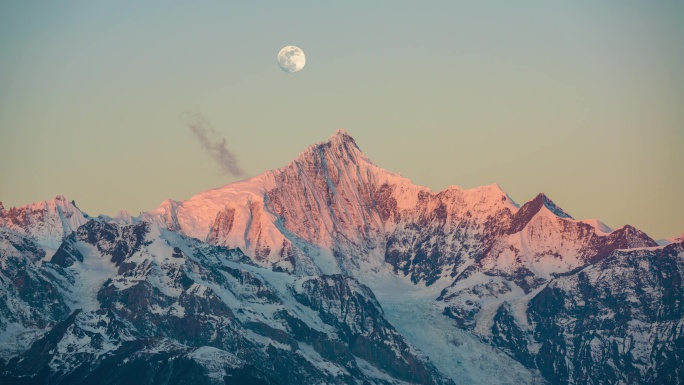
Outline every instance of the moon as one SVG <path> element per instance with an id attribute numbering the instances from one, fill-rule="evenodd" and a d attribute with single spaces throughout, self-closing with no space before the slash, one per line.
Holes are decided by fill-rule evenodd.
<path id="1" fill-rule="evenodd" d="M 293 73 L 301 71 L 305 65 L 306 59 L 303 51 L 299 47 L 293 46 L 286 46 L 280 50 L 277 56 L 278 63 L 282 70 L 289 73 Z"/>

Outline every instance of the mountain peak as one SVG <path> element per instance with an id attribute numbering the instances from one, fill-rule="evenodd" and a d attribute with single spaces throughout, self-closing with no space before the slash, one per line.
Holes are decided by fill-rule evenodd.
<path id="1" fill-rule="evenodd" d="M 335 133 L 331 136 L 331 138 L 337 136 L 349 136 L 348 132 L 343 128 L 338 128 Z"/>
<path id="2" fill-rule="evenodd" d="M 339 128 L 324 144 L 329 143 L 334 146 L 343 146 L 349 144 L 355 148 L 360 150 L 353 137 L 343 128 Z"/>
<path id="3" fill-rule="evenodd" d="M 311 163 L 318 164 L 324 159 L 332 160 L 333 159 L 341 160 L 345 163 L 356 163 L 360 161 L 364 161 L 371 163 L 362 152 L 351 135 L 345 130 L 340 128 L 326 141 L 321 142 L 311 145 L 296 158 L 295 163 Z"/>
<path id="4" fill-rule="evenodd" d="M 642 231 L 628 224 L 614 231 L 610 236 L 614 239 L 613 243 L 617 249 L 628 249 L 642 247 L 654 247 L 658 245 L 657 242 Z"/>
<path id="5" fill-rule="evenodd" d="M 40 245 L 55 249 L 59 247 L 63 238 L 83 224 L 87 222 L 87 215 L 80 211 L 73 201 L 69 201 L 66 197 L 59 195 L 50 200 L 34 202 L 20 207 L 12 207 L 8 210 L 0 209 L 0 227 L 4 227 L 19 233 L 33 237 Z"/>
<path id="6" fill-rule="evenodd" d="M 572 217 L 559 207 L 549 198 L 544 193 L 540 193 L 532 200 L 525 203 L 515 215 L 511 223 L 508 233 L 513 234 L 521 231 L 544 207 L 546 209 L 559 218 L 572 219 Z"/>
<path id="7" fill-rule="evenodd" d="M 560 218 L 573 219 L 570 215 L 558 206 L 547 196 L 543 193 L 539 193 L 533 201 L 539 200 L 542 204 L 554 214 Z"/>

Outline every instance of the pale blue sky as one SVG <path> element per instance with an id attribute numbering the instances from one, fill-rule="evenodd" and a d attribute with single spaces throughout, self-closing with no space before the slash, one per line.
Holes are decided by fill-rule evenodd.
<path id="1" fill-rule="evenodd" d="M 345 128 L 369 157 L 379 165 L 438 191 L 451 184 L 467 188 L 497 182 L 520 204 L 542 191 L 576 218 L 600 218 L 614 228 L 629 223 L 657 238 L 684 233 L 684 155 L 684 4 L 680 1 L 571 1 L 317 2 L 149 2 L 3 1 L 0 10 L 0 199 L 8 207 L 65 194 L 91 215 L 127 209 L 133 214 L 154 208 L 166 198 L 185 199 L 198 192 L 234 181 L 205 154 L 186 126 L 188 112 L 200 111 L 226 139 L 248 177 L 286 164 L 308 145 L 325 139 L 340 127 Z M 275 58 L 280 48 L 289 44 L 300 46 L 307 54 L 307 66 L 297 74 L 280 71 Z"/>

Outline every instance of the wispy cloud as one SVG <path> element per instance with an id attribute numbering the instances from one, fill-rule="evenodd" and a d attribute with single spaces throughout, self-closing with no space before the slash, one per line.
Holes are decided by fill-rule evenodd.
<path id="1" fill-rule="evenodd" d="M 189 114 L 187 126 L 194 135 L 202 147 L 210 157 L 214 159 L 220 167 L 224 173 L 232 175 L 237 177 L 245 175 L 243 170 L 239 166 L 237 157 L 226 147 L 226 139 L 213 129 L 209 121 L 199 112 L 194 112 Z"/>

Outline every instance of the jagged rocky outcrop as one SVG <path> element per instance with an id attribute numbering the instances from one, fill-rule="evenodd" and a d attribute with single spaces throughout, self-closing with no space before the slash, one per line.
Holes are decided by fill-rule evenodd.
<path id="1" fill-rule="evenodd" d="M 434 384 L 433 374 L 427 365 L 416 357 L 416 353 L 384 318 L 379 304 L 370 290 L 348 277 L 340 275 L 324 275 L 301 280 L 295 283 L 295 297 L 299 302 L 316 311 L 323 321 L 334 326 L 339 330 L 338 335 L 342 340 L 351 341 L 349 348 L 351 353 L 360 358 L 370 362 L 377 362 L 381 368 L 395 377 L 413 383 Z"/>
<path id="2" fill-rule="evenodd" d="M 59 282 L 55 280 L 51 270 L 40 266 L 40 262 L 45 256 L 45 251 L 38 246 L 34 241 L 10 230 L 0 228 L 0 332 L 2 336 L 0 347 L 0 355 L 7 357 L 26 349 L 31 342 L 44 330 L 49 328 L 71 312 L 59 289 Z"/>
<path id="3" fill-rule="evenodd" d="M 63 197 L 8 210 L 0 207 L 0 383 L 128 383 L 134 377 L 138 383 L 410 383 L 433 384 L 460 382 L 448 367 L 432 365 L 430 357 L 452 351 L 410 333 L 404 335 L 385 316 L 382 300 L 369 287 L 391 290 L 398 281 L 411 285 L 411 301 L 424 298 L 433 314 L 409 313 L 428 322 L 433 318 L 472 337 L 471 345 L 488 344 L 489 359 L 503 363 L 491 351 L 502 352 L 518 361 L 526 374 L 515 378 L 543 378 L 550 383 L 682 383 L 682 242 L 668 239 L 669 246 L 658 246 L 649 236 L 630 225 L 614 230 L 596 220 L 577 220 L 543 193 L 519 207 L 497 184 L 466 190 L 453 186 L 437 193 L 376 166 L 363 154 L 352 137 L 342 129 L 325 142 L 310 146 L 289 165 L 243 181 L 200 193 L 186 201 L 165 200 L 158 209 L 133 217 L 124 212 L 115 218 L 87 216 Z M 443 349 L 435 352 L 417 350 L 411 340 Z M 385 293 L 394 310 L 402 293 Z M 493 378 L 472 376 L 467 381 L 485 383 Z M 451 365 L 439 356 L 440 365 Z"/>
<path id="4" fill-rule="evenodd" d="M 20 207 L 13 207 L 5 210 L 0 201 L 0 227 L 28 236 L 35 242 L 50 249 L 57 249 L 64 238 L 88 220 L 86 215 L 77 207 L 73 201 L 69 201 L 63 196 L 56 196 L 54 199 L 30 204 Z"/>
<path id="5" fill-rule="evenodd" d="M 684 354 L 684 244 L 680 243 L 661 248 L 617 251 L 601 261 L 576 272 L 553 280 L 530 299 L 525 314 L 526 322 L 521 323 L 511 313 L 509 303 L 504 303 L 497 312 L 491 332 L 493 342 L 530 367 L 537 367 L 550 383 L 604 384 L 609 383 L 682 383 L 684 379 L 684 368 L 681 364 Z"/>

